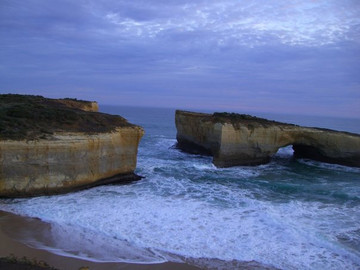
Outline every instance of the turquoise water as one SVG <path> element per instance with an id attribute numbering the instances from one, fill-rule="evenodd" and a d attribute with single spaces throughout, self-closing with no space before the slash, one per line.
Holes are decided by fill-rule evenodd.
<path id="1" fill-rule="evenodd" d="M 176 142 L 176 131 L 174 123 L 175 110 L 165 109 L 136 108 L 103 106 L 101 111 L 122 115 L 131 122 L 143 126 L 146 132 L 139 147 L 137 173 L 146 177 L 140 181 L 126 185 L 104 186 L 65 195 L 0 201 L 0 209 L 27 216 L 39 218 L 51 224 L 51 245 L 29 235 L 23 239 L 28 244 L 48 249 L 54 252 L 96 261 L 116 261 L 146 263 L 169 261 L 185 261 L 189 258 L 213 258 L 228 261 L 256 261 L 282 269 L 360 269 L 360 169 L 306 160 L 293 160 L 291 146 L 281 149 L 269 164 L 252 167 L 238 167 L 219 169 L 212 165 L 211 158 L 183 153 L 172 147 Z M 317 126 L 359 133 L 359 120 L 350 119 L 271 115 L 258 114 L 257 116 L 309 126 Z"/>

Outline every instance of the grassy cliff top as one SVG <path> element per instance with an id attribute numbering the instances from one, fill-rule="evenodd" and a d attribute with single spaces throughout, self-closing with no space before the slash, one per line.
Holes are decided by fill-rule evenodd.
<path id="1" fill-rule="evenodd" d="M 133 126 L 125 119 L 119 116 L 106 114 L 97 112 L 87 112 L 67 105 L 59 100 L 45 98 L 41 96 L 23 95 L 6 94 L 0 96 L 0 139 L 24 140 L 30 140 L 50 138 L 53 133 L 58 132 L 83 132 L 91 134 L 109 132 L 118 127 Z M 80 100 L 76 102 L 87 102 Z"/>
<path id="2" fill-rule="evenodd" d="M 188 115 L 192 115 L 190 116 L 195 117 L 201 118 L 204 121 L 210 121 L 214 123 L 229 123 L 234 125 L 237 124 L 242 123 L 246 124 L 251 123 L 258 125 L 266 126 L 275 125 L 288 125 L 295 126 L 292 124 L 284 123 L 266 119 L 254 116 L 247 114 L 232 113 L 224 112 L 216 112 L 212 114 L 207 113 L 193 112 L 187 111 L 177 110 L 176 113 Z"/>
<path id="3" fill-rule="evenodd" d="M 212 116 L 212 121 L 216 122 L 227 123 L 233 123 L 231 124 L 235 125 L 238 123 L 245 123 L 249 124 L 251 123 L 259 125 L 266 126 L 265 127 L 273 125 L 290 126 L 294 126 L 296 125 L 285 123 L 275 121 L 246 114 L 231 113 L 223 112 L 215 112 Z"/>
<path id="4" fill-rule="evenodd" d="M 322 131 L 329 133 L 339 133 L 359 137 L 360 134 L 343 131 L 334 130 L 325 128 L 300 126 L 295 124 L 285 123 L 258 117 L 246 114 L 231 113 L 225 112 L 216 112 L 212 114 L 186 111 L 181 110 L 177 110 L 176 113 L 178 114 L 187 115 L 193 117 L 197 117 L 203 121 L 215 123 L 219 123 L 226 124 L 224 123 L 232 124 L 235 129 L 239 129 L 242 125 L 252 129 L 256 127 L 265 127 L 265 128 L 273 126 L 277 126 L 281 128 L 286 127 L 294 127 L 305 128 Z"/>

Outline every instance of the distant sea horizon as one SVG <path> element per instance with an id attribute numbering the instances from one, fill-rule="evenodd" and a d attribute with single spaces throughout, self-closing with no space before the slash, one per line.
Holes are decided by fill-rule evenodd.
<path id="1" fill-rule="evenodd" d="M 287 123 L 294 124 L 307 127 L 315 127 L 331 129 L 348 132 L 360 134 L 360 115 L 358 118 L 354 117 L 340 116 L 318 115 L 306 114 L 272 112 L 256 111 L 249 110 L 249 111 L 238 109 L 239 110 L 207 109 L 196 109 L 192 108 L 172 107 L 141 106 L 129 105 L 119 105 L 105 104 L 99 103 L 99 112 L 105 112 L 110 113 L 113 111 L 111 107 L 118 107 L 137 109 L 148 109 L 171 110 L 175 112 L 176 110 L 180 110 L 204 113 L 225 112 L 233 113 L 246 114 L 277 121 Z"/>

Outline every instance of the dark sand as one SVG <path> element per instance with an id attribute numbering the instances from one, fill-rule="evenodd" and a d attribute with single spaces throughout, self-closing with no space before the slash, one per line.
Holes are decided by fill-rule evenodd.
<path id="1" fill-rule="evenodd" d="M 45 250 L 33 248 L 21 243 L 21 238 L 24 232 L 24 228 L 27 229 L 36 227 L 37 231 L 46 230 L 49 225 L 37 219 L 18 216 L 7 212 L 0 211 L 0 257 L 6 257 L 12 254 L 13 255 L 19 258 L 26 257 L 31 260 L 43 261 L 55 268 L 62 270 L 77 270 L 81 267 L 89 267 L 89 270 L 116 270 L 120 269 L 137 270 L 153 270 L 157 269 L 162 270 L 168 269 L 181 270 L 189 270 L 200 269 L 200 268 L 184 263 L 174 263 L 170 262 L 158 264 L 140 264 L 118 263 L 103 263 L 88 261 L 71 257 L 67 257 L 58 255 Z"/>

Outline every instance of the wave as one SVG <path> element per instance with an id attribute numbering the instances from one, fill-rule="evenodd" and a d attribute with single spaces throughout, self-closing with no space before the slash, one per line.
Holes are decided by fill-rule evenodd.
<path id="1" fill-rule="evenodd" d="M 360 267 L 360 257 L 346 247 L 333 240 L 334 232 L 346 227 L 347 222 L 359 215 L 360 207 L 353 208 L 351 212 L 324 206 L 319 203 L 294 202 L 283 204 L 259 201 L 248 197 L 238 191 L 234 192 L 219 187 L 211 187 L 214 197 L 186 196 L 187 192 L 200 193 L 201 187 L 187 186 L 184 182 L 176 186 L 175 179 L 168 179 L 176 188 L 185 190 L 166 194 L 166 190 L 169 186 L 161 186 L 162 190 L 148 190 L 149 186 L 138 183 L 126 186 L 106 186 L 67 195 L 20 200 L 15 204 L 7 204 L 6 210 L 33 217 L 38 217 L 52 224 L 51 236 L 56 250 L 88 259 L 103 261 L 122 261 L 144 263 L 152 263 L 171 260 L 167 254 L 196 258 L 215 258 L 228 261 L 234 260 L 245 261 L 253 260 L 285 269 L 312 268 L 346 269 Z M 227 205 L 214 200 L 237 200 L 237 204 Z"/>
<path id="2" fill-rule="evenodd" d="M 360 173 L 360 168 L 345 166 L 337 164 L 326 163 L 318 161 L 307 159 L 298 159 L 298 162 L 308 166 L 315 167 L 323 169 L 331 170 L 336 171 L 345 172 L 356 173 Z"/>

